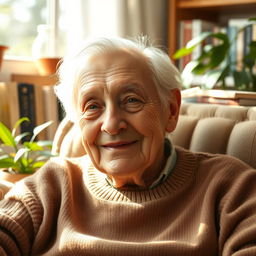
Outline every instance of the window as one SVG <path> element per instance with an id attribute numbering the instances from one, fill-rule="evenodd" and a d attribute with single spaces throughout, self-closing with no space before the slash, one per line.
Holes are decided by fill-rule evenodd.
<path id="1" fill-rule="evenodd" d="M 9 46 L 9 50 L 5 53 L 8 55 L 23 56 L 31 56 L 31 47 L 34 39 L 37 33 L 37 25 L 46 23 L 47 17 L 47 13 L 46 0 L 0 0 L 0 44 Z"/>

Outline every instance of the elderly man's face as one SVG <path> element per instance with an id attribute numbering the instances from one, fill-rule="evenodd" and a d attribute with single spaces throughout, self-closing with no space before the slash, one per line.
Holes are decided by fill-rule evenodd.
<path id="1" fill-rule="evenodd" d="M 172 131 L 176 124 L 177 119 L 178 105 L 173 113 L 169 107 L 163 107 L 149 69 L 143 57 L 131 52 L 123 51 L 115 51 L 110 53 L 101 55 L 93 55 L 85 64 L 85 68 L 82 86 L 78 88 L 78 107 L 80 114 L 80 119 L 79 123 L 81 128 L 84 146 L 97 169 L 108 174 L 113 181 L 116 187 L 121 187 L 127 184 L 145 185 L 155 178 L 165 163 L 163 142 L 164 143 L 165 131 Z"/>

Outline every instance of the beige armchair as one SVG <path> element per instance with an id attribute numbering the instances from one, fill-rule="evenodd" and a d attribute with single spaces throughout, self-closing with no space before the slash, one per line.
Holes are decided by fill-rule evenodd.
<path id="1" fill-rule="evenodd" d="M 256 107 L 229 106 L 200 104 L 183 104 L 181 108 L 179 120 L 176 130 L 169 136 L 174 144 L 196 152 L 205 152 L 226 154 L 234 156 L 245 162 L 256 169 Z M 74 157 L 81 156 L 86 153 L 81 143 L 80 130 L 76 125 L 66 118 L 60 124 L 56 133 L 53 144 L 53 152 L 63 156 Z M 10 188 L 3 183 L 1 193 L 1 181 L 0 184 L 0 197 Z"/>

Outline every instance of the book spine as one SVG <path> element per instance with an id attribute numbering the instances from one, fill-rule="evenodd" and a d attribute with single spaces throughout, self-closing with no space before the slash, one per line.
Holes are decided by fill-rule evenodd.
<path id="1" fill-rule="evenodd" d="M 35 97 L 34 86 L 31 84 L 23 83 L 19 83 L 18 85 L 18 89 L 19 109 L 19 113 L 20 117 L 28 117 L 30 121 L 31 122 L 23 122 L 20 127 L 21 131 L 21 133 L 27 132 L 31 133 L 31 135 L 26 137 L 25 137 L 23 141 L 26 141 L 30 139 L 32 135 L 34 129 L 36 125 L 36 120 Z"/>
<path id="2" fill-rule="evenodd" d="M 227 33 L 230 39 L 231 43 L 230 52 L 229 57 L 231 65 L 230 67 L 231 71 L 235 71 L 236 70 L 237 56 L 237 45 L 236 34 L 238 30 L 237 27 L 233 26 L 229 26 L 227 29 Z"/>
<path id="3" fill-rule="evenodd" d="M 182 21 L 184 22 L 183 39 L 183 46 L 184 48 L 187 44 L 192 38 L 192 20 L 186 20 Z M 187 64 L 192 60 L 191 54 L 184 56 L 182 68 L 183 70 Z"/>
<path id="4" fill-rule="evenodd" d="M 249 44 L 250 44 L 252 40 L 252 36 L 253 28 L 251 23 L 250 25 L 245 28 L 244 33 L 244 46 L 243 53 L 244 51 L 244 56 L 248 55 L 250 49 L 249 48 Z"/>

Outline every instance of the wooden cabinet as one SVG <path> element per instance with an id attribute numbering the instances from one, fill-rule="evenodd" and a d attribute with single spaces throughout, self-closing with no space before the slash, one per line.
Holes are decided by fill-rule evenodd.
<path id="1" fill-rule="evenodd" d="M 169 0 L 169 6 L 168 25 L 169 29 L 168 34 L 168 44 L 170 56 L 178 49 L 178 25 L 180 20 L 189 19 L 203 19 L 216 22 L 225 24 L 231 18 L 235 18 L 256 17 L 256 0 Z"/>

